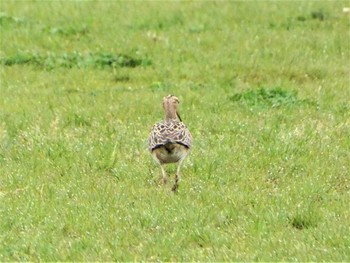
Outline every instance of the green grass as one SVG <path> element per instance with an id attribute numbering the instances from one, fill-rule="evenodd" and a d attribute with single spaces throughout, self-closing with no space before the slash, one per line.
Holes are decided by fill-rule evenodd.
<path id="1" fill-rule="evenodd" d="M 9 66 L 27 64 L 36 66 L 47 70 L 54 69 L 60 67 L 70 68 L 75 67 L 81 68 L 92 67 L 98 68 L 111 67 L 131 67 L 131 68 L 143 65 L 152 64 L 149 60 L 136 59 L 129 56 L 123 55 L 116 55 L 108 53 L 94 54 L 83 54 L 76 52 L 69 54 L 64 54 L 60 56 L 56 56 L 51 54 L 47 56 L 43 56 L 23 54 L 16 54 L 15 56 L 2 59 L 0 63 L 5 66 Z"/>
<path id="2" fill-rule="evenodd" d="M 87 2 L 0 1 L 1 50 L 0 123 L 0 261 L 350 261 L 350 164 L 350 82 L 349 78 L 350 54 L 349 16 L 342 13 L 342 8 L 350 5 L 349 1 L 155 2 L 123 2 L 101 1 Z M 171 193 L 171 185 L 160 185 L 160 170 L 147 152 L 147 137 L 152 124 L 163 117 L 161 99 L 170 93 L 177 95 L 181 101 L 179 112 L 194 136 L 194 147 L 184 165 L 178 194 Z M 170 182 L 174 179 L 175 166 L 169 166 Z"/>

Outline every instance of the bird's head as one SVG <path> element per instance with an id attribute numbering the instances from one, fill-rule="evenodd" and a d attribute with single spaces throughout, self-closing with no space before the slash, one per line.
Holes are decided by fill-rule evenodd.
<path id="1" fill-rule="evenodd" d="M 180 102 L 178 98 L 176 96 L 172 95 L 167 95 L 169 96 L 165 96 L 163 99 L 163 105 L 168 104 L 169 104 L 177 106 Z"/>
<path id="2" fill-rule="evenodd" d="M 177 109 L 177 107 L 180 102 L 178 98 L 179 97 L 177 97 L 173 95 L 168 95 L 163 98 L 163 106 L 165 111 L 168 112 L 176 113 L 176 115 L 180 121 L 182 121 Z"/>

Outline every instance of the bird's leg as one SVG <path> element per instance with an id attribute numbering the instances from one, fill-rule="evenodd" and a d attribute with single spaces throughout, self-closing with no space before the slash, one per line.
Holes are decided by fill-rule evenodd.
<path id="1" fill-rule="evenodd" d="M 180 176 L 180 170 L 182 163 L 184 159 L 180 160 L 178 165 L 175 177 L 175 182 L 172 188 L 172 191 L 176 192 L 178 188 L 179 184 Z"/>
<path id="2" fill-rule="evenodd" d="M 168 183 L 167 182 L 167 177 L 166 173 L 162 164 L 159 166 L 161 166 L 162 176 L 163 185 L 164 184 Z"/>

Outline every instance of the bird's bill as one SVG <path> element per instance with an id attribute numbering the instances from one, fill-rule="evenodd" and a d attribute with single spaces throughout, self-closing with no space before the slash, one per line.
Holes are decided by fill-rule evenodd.
<path id="1" fill-rule="evenodd" d="M 178 112 L 176 110 L 176 114 L 180 121 L 182 122 L 182 120 Z"/>

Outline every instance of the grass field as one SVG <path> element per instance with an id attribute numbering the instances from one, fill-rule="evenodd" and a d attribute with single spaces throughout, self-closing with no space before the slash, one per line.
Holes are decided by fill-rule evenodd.
<path id="1" fill-rule="evenodd" d="M 1 80 L 0 93 L 0 261 L 350 261 L 350 27 L 349 16 L 342 11 L 350 1 L 252 1 L 210 2 L 204 1 L 170 2 L 56 1 L 4 1 L 0 3 L 1 48 L 0 53 Z M 171 193 L 171 184 L 164 186 L 160 184 L 161 172 L 147 151 L 147 137 L 153 124 L 163 118 L 161 99 L 167 94 L 175 94 L 181 99 L 180 114 L 194 137 L 194 148 L 184 164 L 178 194 Z M 169 165 L 167 170 L 173 182 L 176 167 Z"/>

